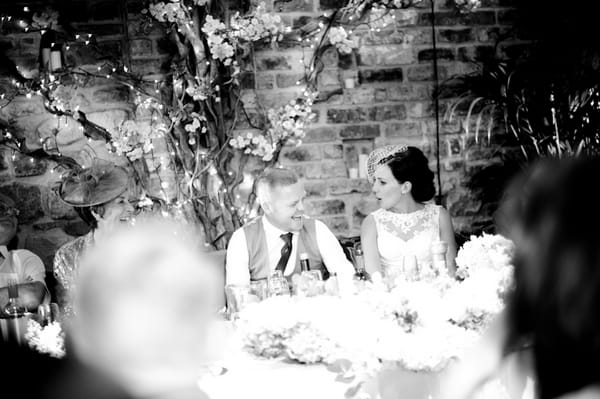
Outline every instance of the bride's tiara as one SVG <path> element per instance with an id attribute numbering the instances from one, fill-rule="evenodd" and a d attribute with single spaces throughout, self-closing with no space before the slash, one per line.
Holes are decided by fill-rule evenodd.
<path id="1" fill-rule="evenodd" d="M 408 147 L 405 145 L 389 145 L 377 148 L 370 153 L 367 162 L 367 170 L 368 180 L 372 182 L 374 178 L 374 174 L 376 169 L 380 164 L 385 163 L 399 154 L 407 151 Z"/>

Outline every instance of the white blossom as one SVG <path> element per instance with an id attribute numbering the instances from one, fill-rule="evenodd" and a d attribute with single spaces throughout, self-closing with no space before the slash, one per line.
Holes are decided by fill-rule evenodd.
<path id="1" fill-rule="evenodd" d="M 125 120 L 117 127 L 116 131 L 112 134 L 112 138 L 111 142 L 107 144 L 107 148 L 114 151 L 119 155 L 126 155 L 131 161 L 141 159 L 145 154 L 151 152 L 154 147 L 152 141 L 163 136 L 168 129 L 163 123 L 151 124 L 143 122 L 138 122 L 134 120 Z"/>
<path id="2" fill-rule="evenodd" d="M 328 37 L 331 44 L 336 46 L 339 51 L 346 54 L 351 53 L 353 49 L 358 47 L 358 38 L 354 37 L 350 38 L 346 30 L 342 27 L 332 27 L 329 31 Z"/>
<path id="3" fill-rule="evenodd" d="M 298 100 L 277 109 L 268 109 L 267 116 L 270 126 L 265 133 L 246 132 L 245 136 L 242 134 L 230 140 L 229 144 L 236 149 L 243 150 L 245 154 L 253 155 L 262 159 L 263 161 L 268 162 L 272 160 L 277 147 L 287 142 L 294 144 L 298 142 L 304 137 L 306 129 L 315 116 L 312 110 L 312 101 L 309 96 L 308 100 L 304 99 Z"/>
<path id="4" fill-rule="evenodd" d="M 50 355 L 54 357 L 61 358 L 65 356 L 64 335 L 61 326 L 58 322 L 53 322 L 44 327 L 43 327 L 37 322 L 31 319 L 27 321 L 27 330 L 24 336 L 27 341 L 29 346 L 41 353 Z"/>

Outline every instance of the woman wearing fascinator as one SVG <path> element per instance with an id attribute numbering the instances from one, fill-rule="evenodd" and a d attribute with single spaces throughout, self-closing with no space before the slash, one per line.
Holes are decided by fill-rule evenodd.
<path id="1" fill-rule="evenodd" d="M 422 151 L 415 147 L 394 145 L 377 148 L 369 155 L 367 167 L 369 181 L 373 184 L 372 190 L 379 203 L 380 208 L 368 215 L 363 222 L 361 229 L 361 239 L 367 270 L 371 273 L 381 273 L 385 276 L 393 278 L 399 276 L 414 280 L 431 278 L 442 273 L 454 274 L 455 268 L 456 245 L 451 218 L 448 212 L 442 207 L 429 202 L 435 195 L 434 176 Z"/>
<path id="2" fill-rule="evenodd" d="M 58 293 L 60 305 L 66 315 L 72 315 L 72 310 L 69 298 L 81 259 L 87 248 L 93 244 L 96 231 L 101 231 L 117 223 L 129 223 L 135 214 L 135 209 L 130 202 L 134 199 L 130 189 L 130 180 L 127 171 L 123 168 L 110 163 L 95 162 L 91 167 L 75 171 L 65 178 L 58 189 L 59 197 L 67 204 L 73 206 L 82 219 L 91 226 L 90 232 L 67 243 L 58 249 L 54 258 L 54 274 L 59 284 Z"/>

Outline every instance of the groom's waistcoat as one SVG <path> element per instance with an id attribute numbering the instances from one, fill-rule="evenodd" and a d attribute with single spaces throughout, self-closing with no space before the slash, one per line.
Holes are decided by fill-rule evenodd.
<path id="1" fill-rule="evenodd" d="M 269 263 L 268 249 L 263 226 L 262 216 L 248 223 L 243 227 L 247 245 L 249 258 L 249 268 L 251 281 L 266 279 L 269 277 L 271 270 Z M 324 264 L 317 244 L 315 220 L 308 218 L 303 218 L 303 228 L 298 232 L 298 236 L 296 252 L 295 267 L 292 274 L 300 273 L 300 253 L 307 253 L 309 260 L 311 270 L 321 270 L 324 279 L 328 278 L 329 274 Z"/>

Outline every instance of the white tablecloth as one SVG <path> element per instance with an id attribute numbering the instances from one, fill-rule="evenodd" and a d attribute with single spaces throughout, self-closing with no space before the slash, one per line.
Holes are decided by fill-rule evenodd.
<path id="1" fill-rule="evenodd" d="M 221 375 L 206 375 L 199 383 L 200 387 L 213 399 L 245 398 L 278 399 L 284 398 L 289 399 L 326 399 L 343 398 L 346 391 L 351 385 L 336 380 L 336 375 L 326 369 L 325 365 L 302 365 L 294 363 L 288 363 L 278 360 L 268 360 L 258 359 L 248 354 L 239 356 L 235 361 L 226 365 L 227 371 Z"/>
<path id="2" fill-rule="evenodd" d="M 243 353 L 236 357 L 235 361 L 231 361 L 226 365 L 227 371 L 220 375 L 213 374 L 205 376 L 198 384 L 212 399 L 246 398 L 275 399 L 344 399 L 346 392 L 355 384 L 336 380 L 337 375 L 321 364 L 311 365 L 304 365 L 276 360 L 269 360 L 257 358 L 249 354 Z M 355 398 L 388 399 L 435 399 L 439 390 L 441 374 L 409 371 L 398 368 L 383 371 L 376 377 L 366 382 L 361 391 L 371 396 L 358 396 Z M 518 366 L 510 358 L 495 380 L 491 381 L 487 387 L 479 394 L 478 399 L 533 399 L 532 387 L 528 386 L 531 382 Z"/>

